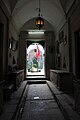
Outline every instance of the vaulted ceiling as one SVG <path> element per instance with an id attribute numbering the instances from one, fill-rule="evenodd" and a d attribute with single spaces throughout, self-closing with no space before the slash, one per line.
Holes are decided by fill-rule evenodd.
<path id="1" fill-rule="evenodd" d="M 20 30 L 24 24 L 30 20 L 32 20 L 32 19 L 37 17 L 38 16 L 39 0 L 3 0 L 3 1 L 7 7 L 12 17 L 12 21 L 14 21 L 15 25 L 16 25 L 18 30 Z M 40 0 L 41 6 L 41 13 L 44 19 L 50 23 L 53 28 L 53 29 L 57 30 L 60 26 L 60 25 L 64 24 L 64 23 L 66 20 L 66 14 L 70 8 L 72 4 L 75 1 L 73 0 Z"/>

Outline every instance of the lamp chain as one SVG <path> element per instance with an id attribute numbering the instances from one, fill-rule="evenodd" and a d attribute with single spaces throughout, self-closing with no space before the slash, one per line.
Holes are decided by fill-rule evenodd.
<path id="1" fill-rule="evenodd" d="M 40 0 L 39 1 L 39 17 L 40 15 L 40 11 L 41 13 L 40 6 Z"/>
<path id="2" fill-rule="evenodd" d="M 39 29 L 40 31 L 41 27 L 45 26 L 44 25 L 44 20 L 41 16 L 40 5 L 40 0 L 39 1 L 39 11 L 38 18 L 36 20 L 36 25 Z"/>

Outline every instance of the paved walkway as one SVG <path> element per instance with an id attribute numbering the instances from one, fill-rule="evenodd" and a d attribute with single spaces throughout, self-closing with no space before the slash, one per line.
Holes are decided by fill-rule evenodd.
<path id="1" fill-rule="evenodd" d="M 55 100 L 47 85 L 48 84 L 31 84 L 30 86 L 29 84 L 29 89 L 25 103 L 23 110 L 22 116 L 21 120 L 59 120 L 60 117 L 60 120 L 65 120 L 63 115 L 61 111 L 58 106 L 58 105 Z"/>
<path id="2" fill-rule="evenodd" d="M 33 119 L 38 120 L 36 119 L 43 120 L 80 120 L 80 117 L 73 108 L 74 108 L 74 100 L 67 95 L 62 92 L 59 91 L 54 85 L 54 84 L 49 81 L 45 81 L 42 85 L 42 83 L 33 84 L 33 83 L 34 82 L 30 83 L 26 81 L 23 81 L 23 82 L 17 91 L 12 94 L 10 100 L 4 104 L 3 113 L 0 117 L 0 120 L 35 120 Z M 29 87 L 28 85 L 29 83 Z"/>

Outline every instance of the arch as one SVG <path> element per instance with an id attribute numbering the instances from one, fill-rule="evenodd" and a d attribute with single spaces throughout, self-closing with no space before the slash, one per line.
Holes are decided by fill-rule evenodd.
<path id="1" fill-rule="evenodd" d="M 35 24 L 36 18 L 37 17 L 33 18 L 28 21 L 22 26 L 20 30 L 23 31 L 37 30 L 37 28 Z M 51 24 L 46 20 L 44 18 L 44 25 L 41 29 L 41 30 L 50 31 L 54 31 L 56 29 L 51 25 L 53 24 Z"/>
<path id="2" fill-rule="evenodd" d="M 38 15 L 38 1 L 36 0 L 19 0 L 16 5 L 12 14 L 12 21 L 15 22 L 15 23 L 17 27 L 19 31 L 21 27 L 28 21 L 32 19 L 37 17 Z M 41 14 L 42 14 L 44 19 L 48 21 L 53 27 L 55 30 L 56 31 L 60 25 L 60 24 L 64 24 L 65 20 L 66 22 L 65 18 L 65 14 L 59 0 L 54 1 L 52 0 L 43 0 L 45 1 L 41 1 Z"/>
<path id="3" fill-rule="evenodd" d="M 30 51 L 36 49 L 37 48 L 36 44 L 38 43 L 33 43 L 35 44 L 31 44 L 27 49 L 27 53 L 28 55 Z M 42 46 L 42 45 L 39 44 L 38 46 L 40 51 L 43 53 L 41 54 L 44 54 L 44 50 Z"/>

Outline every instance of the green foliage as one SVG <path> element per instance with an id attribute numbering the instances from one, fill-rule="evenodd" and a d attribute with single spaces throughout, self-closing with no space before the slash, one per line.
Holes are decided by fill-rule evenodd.
<path id="1" fill-rule="evenodd" d="M 34 66 L 32 67 L 37 68 L 37 65 L 35 64 L 32 65 Z"/>

